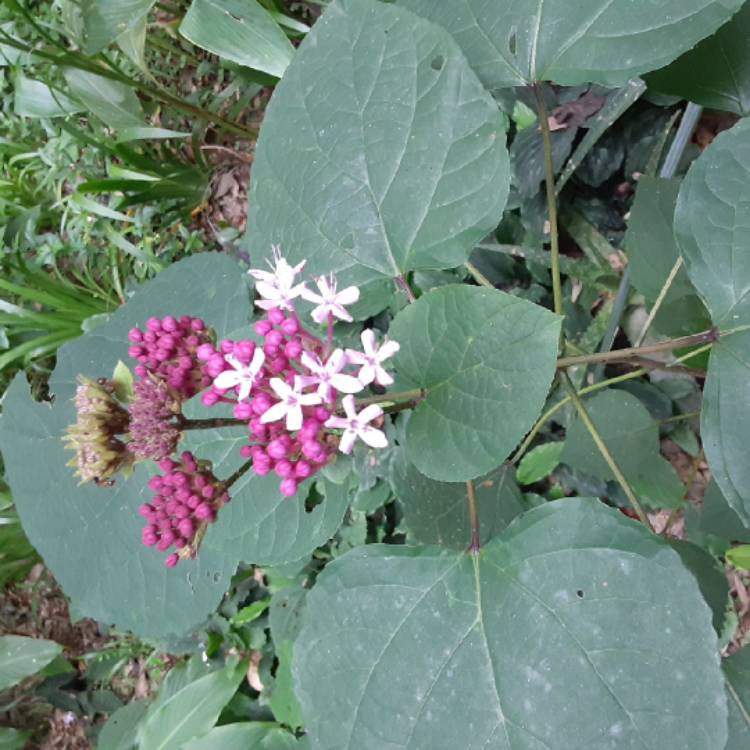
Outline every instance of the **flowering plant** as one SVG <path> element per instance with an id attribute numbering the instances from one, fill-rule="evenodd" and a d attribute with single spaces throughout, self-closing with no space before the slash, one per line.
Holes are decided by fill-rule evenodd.
<path id="1" fill-rule="evenodd" d="M 750 123 L 744 118 L 714 139 L 677 181 L 642 174 L 627 214 L 628 273 L 608 239 L 576 214 L 580 194 L 565 188 L 571 176 L 617 181 L 593 143 L 646 88 L 637 75 L 708 54 L 738 33 L 734 26 L 692 48 L 734 15 L 742 0 L 459 2 L 334 0 L 295 52 L 271 98 L 253 160 L 247 233 L 239 257 L 251 259 L 251 271 L 224 252 L 182 259 L 142 287 L 104 324 L 62 349 L 50 386 L 54 403 L 33 403 L 20 376 L 3 403 L 2 449 L 23 525 L 81 612 L 158 640 L 202 632 L 228 589 L 252 578 L 271 598 L 269 622 L 276 649 L 267 675 L 294 695 L 276 716 L 317 748 L 656 748 L 706 750 L 744 746 L 743 661 L 719 661 L 737 626 L 722 565 L 742 557 L 728 549 L 750 537 L 750 465 L 745 456 L 749 432 L 750 274 L 746 236 L 750 187 Z M 711 472 L 703 506 L 687 506 L 687 484 L 661 452 L 668 436 L 690 458 L 691 478 Z M 657 163 L 670 117 L 618 160 L 622 163 Z M 673 178 L 690 131 L 692 107 L 683 117 L 661 175 Z M 558 194 L 566 201 L 565 223 L 581 254 L 560 241 Z M 282 585 L 295 590 L 294 617 L 274 608 Z M 653 75 L 658 90 L 672 90 L 668 68 Z M 71 538 L 87 550 L 86 560 L 70 560 Z M 722 84 L 698 86 L 711 99 Z M 683 514 L 689 539 L 676 539 Z M 737 93 L 728 98 L 747 116 Z"/>

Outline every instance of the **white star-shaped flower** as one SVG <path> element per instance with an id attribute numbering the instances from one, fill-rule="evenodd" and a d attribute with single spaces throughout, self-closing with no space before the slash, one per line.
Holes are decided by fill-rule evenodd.
<path id="1" fill-rule="evenodd" d="M 321 324 L 328 320 L 329 315 L 351 323 L 353 319 L 344 306 L 356 303 L 360 295 L 359 289 L 355 286 L 350 286 L 337 293 L 337 285 L 335 277 L 331 274 L 328 278 L 322 276 L 315 280 L 320 294 L 311 291 L 305 287 L 300 294 L 304 299 L 317 305 L 311 314 L 316 323 Z"/>
<path id="2" fill-rule="evenodd" d="M 347 349 L 346 354 L 349 363 L 362 365 L 357 377 L 363 385 L 368 385 L 373 382 L 383 386 L 393 384 L 393 378 L 382 366 L 382 362 L 391 357 L 400 350 L 400 345 L 394 341 L 386 341 L 378 348 L 375 334 L 372 329 L 366 329 L 360 334 L 364 352 Z"/>
<path id="3" fill-rule="evenodd" d="M 302 428 L 303 420 L 302 407 L 322 404 L 322 397 L 317 393 L 302 394 L 301 390 L 304 386 L 300 376 L 295 376 L 293 387 L 280 378 L 273 378 L 269 381 L 271 387 L 281 400 L 269 408 L 261 417 L 261 423 L 267 423 L 277 421 L 286 418 L 286 428 L 290 431 L 296 431 Z"/>
<path id="4" fill-rule="evenodd" d="M 213 381 L 214 386 L 222 390 L 237 389 L 237 394 L 240 401 L 247 399 L 265 361 L 265 355 L 261 347 L 257 347 L 249 364 L 244 364 L 231 354 L 225 355 L 225 360 L 232 368 L 219 374 Z"/>
<path id="5" fill-rule="evenodd" d="M 350 453 L 357 437 L 374 449 L 387 447 L 388 441 L 384 432 L 368 424 L 381 416 L 384 411 L 378 406 L 373 404 L 365 407 L 358 415 L 355 408 L 354 397 L 350 394 L 343 398 L 342 402 L 346 417 L 331 416 L 326 422 L 324 426 L 336 429 L 344 429 L 339 445 L 339 450 L 346 454 Z"/>
<path id="6" fill-rule="evenodd" d="M 301 361 L 305 368 L 310 371 L 312 375 L 302 376 L 303 386 L 318 385 L 317 392 L 325 402 L 331 403 L 335 400 L 334 390 L 349 394 L 356 393 L 362 390 L 364 386 L 356 377 L 340 372 L 347 365 L 347 358 L 342 349 L 336 349 L 330 356 L 324 365 L 318 356 L 305 352 L 301 355 Z"/>
<path id="7" fill-rule="evenodd" d="M 302 294 L 305 289 L 304 283 L 294 284 L 296 277 L 302 270 L 306 262 L 304 260 L 295 266 L 290 265 L 286 259 L 282 257 L 278 246 L 273 246 L 274 265 L 269 264 L 272 270 L 251 269 L 247 272 L 256 280 L 255 288 L 263 299 L 256 301 L 256 305 L 261 308 L 267 310 L 275 308 L 286 309 L 292 309 L 291 301 Z"/>

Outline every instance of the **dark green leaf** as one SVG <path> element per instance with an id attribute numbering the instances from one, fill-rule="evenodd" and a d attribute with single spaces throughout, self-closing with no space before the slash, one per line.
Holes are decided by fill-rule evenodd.
<path id="1" fill-rule="evenodd" d="M 727 698 L 729 713 L 729 739 L 725 750 L 745 750 L 750 743 L 750 648 L 746 647 L 723 661 L 723 668 L 726 682 Z"/>
<path id="2" fill-rule="evenodd" d="M 138 750 L 170 750 L 181 747 L 191 739 L 205 735 L 215 724 L 221 711 L 234 694 L 246 673 L 247 664 L 243 662 L 238 665 L 230 665 L 222 669 L 211 673 L 187 685 L 162 704 L 151 706 L 147 712 L 140 726 L 138 734 Z"/>
<path id="3" fill-rule="evenodd" d="M 742 116 L 750 115 L 750 6 L 746 2 L 736 15 L 714 34 L 701 42 L 665 68 L 648 75 L 647 80 L 650 89 L 684 97 L 703 106 L 732 112 Z"/>
<path id="4" fill-rule="evenodd" d="M 0 636 L 0 691 L 16 684 L 25 678 L 40 671 L 59 654 L 62 652 L 62 647 L 53 641 L 12 635 Z"/>
<path id="5" fill-rule="evenodd" d="M 395 317 L 389 335 L 402 345 L 394 363 L 400 380 L 407 386 L 426 389 L 426 397 L 417 407 L 407 425 L 407 455 L 418 470 L 430 478 L 442 481 L 461 481 L 481 476 L 502 462 L 539 416 L 554 375 L 560 320 L 545 309 L 502 292 L 463 285 L 438 288 L 426 294 Z"/>
<path id="6" fill-rule="evenodd" d="M 279 643 L 286 641 L 295 641 L 301 627 L 301 618 L 304 607 L 307 590 L 301 586 L 292 586 L 275 593 L 272 599 L 269 615 L 271 632 L 274 642 Z"/>
<path id="7" fill-rule="evenodd" d="M 655 508 L 676 507 L 682 499 L 685 489 L 674 469 L 659 453 L 659 437 L 657 424 L 640 401 L 624 391 L 609 389 L 585 401 L 585 406 L 613 457 L 641 500 Z M 562 456 L 563 462 L 579 470 L 603 480 L 615 480 L 614 475 L 599 451 L 583 423 L 578 419 L 569 427 Z"/>
<path id="8" fill-rule="evenodd" d="M 448 33 L 394 6 L 367 0 L 340 0 L 330 5 L 300 47 L 275 92 L 264 121 L 253 170 L 248 239 L 254 264 L 271 255 L 271 244 L 279 244 L 290 262 L 308 259 L 307 271 L 316 274 L 337 271 L 340 283 L 362 283 L 412 270 L 453 267 L 467 259 L 475 243 L 497 225 L 507 198 L 509 173 L 504 117 L 474 74 Z"/>
<path id="9" fill-rule="evenodd" d="M 724 331 L 750 325 L 750 257 L 745 240 L 750 224 L 750 120 L 742 120 L 730 130 L 721 133 L 692 165 L 681 187 L 675 218 L 675 232 L 690 278 L 707 303 L 714 324 Z M 746 524 L 750 524 L 750 468 L 746 448 L 750 432 L 750 332 L 746 331 L 725 336 L 712 348 L 701 416 L 701 431 L 705 452 L 714 477 L 726 499 Z"/>
<path id="10" fill-rule="evenodd" d="M 610 86 L 622 86 L 632 77 L 667 64 L 725 23 L 740 7 L 743 0 L 641 0 L 624 3 L 611 0 L 578 0 L 574 5 L 567 0 L 516 0 L 504 3 L 481 0 L 464 0 L 457 2 L 426 0 L 398 0 L 399 4 L 442 25 L 452 33 L 488 88 L 501 88 L 545 80 L 567 85 L 595 82 Z"/>
<path id="11" fill-rule="evenodd" d="M 276 656 L 278 660 L 278 664 L 270 698 L 270 706 L 277 721 L 293 729 L 297 729 L 302 726 L 303 720 L 300 707 L 295 694 L 292 673 L 292 655 L 293 645 L 291 641 L 283 641 L 276 644 Z"/>
<path id="12" fill-rule="evenodd" d="M 262 71 L 280 78 L 293 57 L 294 48 L 284 32 L 266 9 L 255 0 L 193 0 L 180 26 L 180 34 L 197 46 L 221 57 L 247 67 Z"/>
<path id="13" fill-rule="evenodd" d="M 204 549 L 195 561 L 185 561 L 175 570 L 166 570 L 161 554 L 140 544 L 142 520 L 137 507 L 149 494 L 146 484 L 153 468 L 140 464 L 130 480 L 118 479 L 113 488 L 99 488 L 92 485 L 79 486 L 69 466 L 71 452 L 64 449 L 61 438 L 67 426 L 75 421 L 73 398 L 78 373 L 93 377 L 110 376 L 119 360 L 127 355 L 127 332 L 133 325 L 143 325 L 149 316 L 189 314 L 202 317 L 222 335 L 239 328 L 248 318 L 248 293 L 242 273 L 234 261 L 223 255 L 206 253 L 175 263 L 142 288 L 108 322 L 59 350 L 56 370 L 50 382 L 55 404 L 32 402 L 24 376 L 17 377 L 6 394 L 0 426 L 0 443 L 9 481 L 25 531 L 80 613 L 156 639 L 189 632 L 212 611 L 222 596 L 239 559 Z M 86 551 L 84 555 L 71 555 L 71 545 Z M 37 458 L 44 449 L 44 462 Z"/>
<path id="14" fill-rule="evenodd" d="M 84 22 L 86 41 L 85 50 L 87 54 L 93 55 L 101 51 L 119 36 L 137 28 L 153 6 L 155 0 L 85 0 L 82 15 Z"/>
<path id="15" fill-rule="evenodd" d="M 529 511 L 477 555 L 427 548 L 369 545 L 352 551 L 327 566 L 309 596 L 303 631 L 295 645 L 294 672 L 312 746 L 356 750 L 447 748 L 520 748 L 558 750 L 587 747 L 614 750 L 649 747 L 661 750 L 718 750 L 727 739 L 725 695 L 710 614 L 693 577 L 665 542 L 596 500 L 566 499 Z"/>
<path id="16" fill-rule="evenodd" d="M 696 512 L 694 525 L 688 519 L 688 527 L 691 533 L 696 531 L 702 534 L 709 534 L 729 542 L 750 542 L 750 529 L 746 528 L 735 511 L 727 502 L 713 479 L 709 484 L 704 495 L 703 504 L 699 512 Z"/>
<path id="17" fill-rule="evenodd" d="M 393 462 L 390 480 L 395 494 L 401 501 L 403 507 L 404 523 L 414 541 L 424 544 L 435 544 L 456 549 L 467 549 L 471 538 L 471 529 L 467 503 L 467 486 L 465 482 L 441 482 L 430 479 L 419 472 L 407 459 L 406 452 L 402 448 Z M 479 515 L 481 538 L 483 543 L 500 533 L 518 515 L 526 509 L 519 490 L 513 479 L 512 467 L 504 466 L 474 482 Z"/>
<path id="18" fill-rule="evenodd" d="M 214 728 L 202 738 L 192 740 L 183 746 L 180 750 L 306 750 L 307 745 L 304 739 L 298 740 L 290 733 L 271 723 L 252 722 L 231 724 Z"/>

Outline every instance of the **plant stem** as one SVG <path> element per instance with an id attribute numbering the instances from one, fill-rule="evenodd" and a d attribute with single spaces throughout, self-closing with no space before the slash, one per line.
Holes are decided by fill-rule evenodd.
<path id="1" fill-rule="evenodd" d="M 222 483 L 225 489 L 228 489 L 246 473 L 252 466 L 252 460 L 249 460 L 242 465 L 228 478 Z"/>
<path id="2" fill-rule="evenodd" d="M 404 275 L 400 274 L 394 277 L 396 283 L 406 294 L 408 298 L 410 303 L 416 302 L 416 297 L 413 292 L 408 283 Z"/>
<path id="3" fill-rule="evenodd" d="M 592 354 L 561 358 L 557 360 L 557 368 L 563 368 L 578 365 L 600 362 L 623 361 L 634 358 L 640 357 L 645 354 L 655 353 L 708 343 L 714 343 L 720 339 L 719 329 L 713 328 L 706 331 L 689 336 L 668 340 L 647 346 L 626 348 L 608 352 L 599 352 Z"/>
<path id="4" fill-rule="evenodd" d="M 634 344 L 637 348 L 641 345 L 662 305 L 683 263 L 682 255 L 680 256 L 675 263 L 661 289 L 644 325 L 639 334 Z"/>
<path id="5" fill-rule="evenodd" d="M 469 550 L 474 555 L 478 554 L 481 545 L 480 540 L 480 526 L 475 491 L 473 481 L 470 480 L 466 482 L 468 507 L 471 526 L 471 540 Z"/>
<path id="6" fill-rule="evenodd" d="M 388 393 L 382 395 L 362 398 L 355 400 L 355 404 L 359 407 L 374 404 L 408 402 L 423 398 L 426 395 L 424 389 L 413 389 L 407 391 Z"/>
<path id="7" fill-rule="evenodd" d="M 538 420 L 510 460 L 510 464 L 517 464 L 526 452 L 535 438 L 539 433 L 544 425 L 548 421 L 558 412 L 571 402 L 570 396 L 564 398 L 545 412 Z M 583 396 L 619 383 L 640 377 L 648 373 L 648 369 L 642 368 L 626 374 L 595 383 L 580 390 L 576 394 Z M 711 349 L 712 345 L 710 344 L 690 352 L 674 361 L 673 366 L 697 356 Z"/>
<path id="8" fill-rule="evenodd" d="M 560 275 L 558 222 L 552 146 L 547 111 L 539 84 L 534 84 L 533 89 L 537 100 L 539 121 L 544 147 L 545 177 L 549 224 L 550 228 L 550 248 L 552 283 L 553 287 L 554 309 L 556 314 L 563 315 L 561 280 Z"/>
<path id="9" fill-rule="evenodd" d="M 653 528 L 639 501 L 621 470 L 606 445 L 600 433 L 590 417 L 567 373 L 563 371 L 562 378 L 564 383 L 570 394 L 571 399 L 578 413 L 579 417 L 586 427 L 591 437 L 615 478 L 620 485 L 638 518 L 653 532 Z"/>
<path id="10" fill-rule="evenodd" d="M 325 350 L 326 354 L 326 358 L 330 354 L 333 348 L 333 338 L 334 318 L 333 314 L 329 311 L 327 319 L 327 329 L 326 348 Z"/>
<path id="11" fill-rule="evenodd" d="M 493 284 L 482 274 L 480 270 L 476 268 L 473 264 L 468 261 L 467 260 L 464 264 L 465 267 L 478 284 L 485 287 L 493 289 L 495 288 Z"/>
<path id="12" fill-rule="evenodd" d="M 223 427 L 247 425 L 247 420 L 232 418 L 218 418 L 196 419 L 190 419 L 179 416 L 175 424 L 180 430 L 214 429 Z"/>
<path id="13" fill-rule="evenodd" d="M 699 411 L 694 411 L 673 416 L 665 419 L 659 420 L 659 424 L 669 424 L 686 420 L 694 418 L 700 416 L 701 412 Z"/>

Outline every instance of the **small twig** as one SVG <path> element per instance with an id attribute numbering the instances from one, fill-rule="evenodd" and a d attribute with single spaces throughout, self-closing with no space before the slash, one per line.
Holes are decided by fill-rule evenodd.
<path id="1" fill-rule="evenodd" d="M 558 222 L 552 144 L 547 111 L 539 84 L 533 84 L 533 90 L 536 97 L 539 123 L 541 131 L 544 148 L 545 178 L 548 214 L 550 229 L 550 247 L 551 269 L 555 313 L 563 316 L 562 291 L 561 285 Z"/>
<path id="2" fill-rule="evenodd" d="M 252 154 L 244 154 L 232 148 L 226 146 L 214 144 L 205 144 L 200 147 L 204 151 L 208 150 L 219 151 L 229 154 L 239 161 L 250 164 L 253 160 Z"/>
<path id="3" fill-rule="evenodd" d="M 479 552 L 481 544 L 480 539 L 480 524 L 477 507 L 476 497 L 473 482 L 470 480 L 466 482 L 468 507 L 471 526 L 471 540 L 469 549 L 471 553 L 475 555 Z"/>
<path id="4" fill-rule="evenodd" d="M 494 289 L 495 287 L 484 274 L 471 263 L 467 260 L 464 265 L 470 274 L 475 280 L 479 285 Z"/>
<path id="5" fill-rule="evenodd" d="M 176 420 L 175 426 L 181 430 L 190 430 L 213 429 L 232 426 L 247 426 L 247 420 L 232 418 L 218 418 L 196 419 L 190 419 L 180 416 Z"/>
<path id="6" fill-rule="evenodd" d="M 656 353 L 708 343 L 715 343 L 721 338 L 717 328 L 713 328 L 698 334 L 669 340 L 647 346 L 626 348 L 618 350 L 570 357 L 564 357 L 557 360 L 557 368 L 564 368 L 577 365 L 601 362 L 625 361 L 647 354 Z"/>
<path id="7" fill-rule="evenodd" d="M 679 256 L 661 289 L 644 325 L 634 343 L 636 347 L 641 345 L 662 305 L 683 263 L 682 256 Z"/>
<path id="8" fill-rule="evenodd" d="M 228 489 L 246 473 L 252 466 L 252 460 L 249 460 L 240 466 L 230 477 L 225 480 L 222 484 L 225 489 Z"/>
<path id="9" fill-rule="evenodd" d="M 572 401 L 578 413 L 579 417 L 587 429 L 598 450 L 609 467 L 616 480 L 621 487 L 634 511 L 643 524 L 653 532 L 653 528 L 649 519 L 627 480 L 610 452 L 599 431 L 591 419 L 567 373 L 563 371 L 562 378 L 564 383 L 569 392 Z"/>

